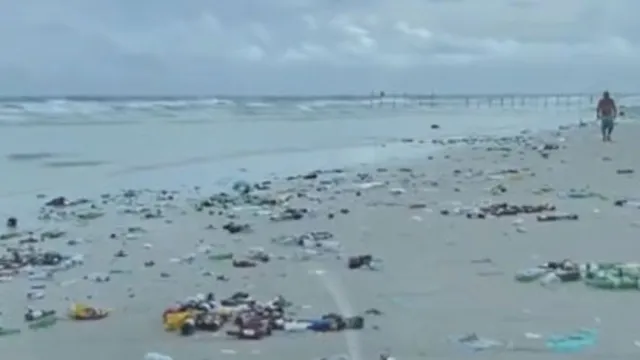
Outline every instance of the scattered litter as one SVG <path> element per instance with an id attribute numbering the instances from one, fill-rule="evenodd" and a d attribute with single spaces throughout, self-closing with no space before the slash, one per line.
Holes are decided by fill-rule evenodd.
<path id="1" fill-rule="evenodd" d="M 297 261 L 307 261 L 312 266 L 330 265 L 350 277 L 372 279 L 384 274 L 364 270 L 386 270 L 387 262 L 361 249 L 375 249 L 378 245 L 359 247 L 360 234 L 340 232 L 341 224 L 355 213 L 358 226 L 362 209 L 372 212 L 370 204 L 386 206 L 384 211 L 405 211 L 411 221 L 398 230 L 398 239 L 421 228 L 420 237 L 438 236 L 438 224 L 433 224 L 430 213 L 441 208 L 440 215 L 474 219 L 493 219 L 507 237 L 520 232 L 518 238 L 528 242 L 546 222 L 567 221 L 568 228 L 593 206 L 576 213 L 564 213 L 558 209 L 575 210 L 584 199 L 612 200 L 587 186 L 568 189 L 544 185 L 530 193 L 531 186 L 543 184 L 532 168 L 503 166 L 502 160 L 493 159 L 500 169 L 468 168 L 468 163 L 443 174 L 432 173 L 433 180 L 411 168 L 383 168 L 352 174 L 343 170 L 315 171 L 282 179 L 278 183 L 234 181 L 230 190 L 203 197 L 204 189 L 182 191 L 129 189 L 92 199 L 70 199 L 63 196 L 47 197 L 37 218 L 42 228 L 24 230 L 27 221 L 6 215 L 6 233 L 0 235 L 3 252 L 0 256 L 0 286 L 13 287 L 12 282 L 24 281 L 20 298 L 28 308 L 22 325 L 0 328 L 0 336 L 50 329 L 64 320 L 64 326 L 80 326 L 77 322 L 117 320 L 118 312 L 90 304 L 115 285 L 126 287 L 126 296 L 133 298 L 144 290 L 125 283 L 128 274 L 143 273 L 153 285 L 174 286 L 187 271 L 201 281 L 193 287 L 213 286 L 219 281 L 242 290 L 220 300 L 212 293 L 196 295 L 170 305 L 161 315 L 163 330 L 182 336 L 207 333 L 233 340 L 260 340 L 275 334 L 328 333 L 362 329 L 377 317 L 393 310 L 370 308 L 361 314 L 318 313 L 310 317 L 305 314 L 312 311 L 310 305 L 295 305 L 280 295 L 269 301 L 258 301 L 245 291 L 264 288 L 259 285 L 274 267 L 280 271 L 277 279 L 308 274 L 318 276 L 327 274 L 323 269 L 305 269 L 296 274 Z M 566 259 L 544 263 L 516 272 L 515 280 L 522 283 L 536 283 L 548 289 L 570 283 L 581 283 L 594 288 L 615 290 L 640 289 L 640 263 L 576 262 Z M 567 139 L 558 137 L 552 142 L 541 141 L 528 134 L 505 137 L 471 137 L 432 141 L 444 145 L 484 145 L 478 148 L 505 158 L 533 150 L 537 161 L 543 161 L 565 146 Z M 549 336 L 531 332 L 524 333 L 524 337 L 553 352 L 575 352 L 594 345 L 597 339 L 596 330 L 580 330 L 569 334 Z M 181 217 L 194 211 L 205 220 L 193 228 L 208 230 L 198 238 L 191 238 L 192 232 L 175 233 L 175 246 L 156 241 L 157 227 L 167 227 L 174 222 L 186 228 L 194 224 L 181 222 Z M 473 351 L 513 350 L 513 343 L 483 337 L 472 333 L 452 340 Z M 390 301 L 405 307 L 423 310 L 432 305 L 424 298 L 438 291 L 423 293 L 404 293 L 389 297 Z M 74 284 L 73 297 L 87 302 L 75 302 L 60 315 L 56 309 L 47 308 L 59 289 Z M 491 258 L 476 258 L 468 279 L 503 275 Z M 111 245 L 102 264 L 91 264 L 84 273 L 85 256 L 77 251 L 90 250 L 103 240 Z M 76 233 L 77 228 L 112 222 L 120 225 L 104 234 Z M 626 197 L 612 201 L 615 207 L 640 208 L 640 200 Z M 143 356 L 145 360 L 173 360 L 168 354 L 150 352 Z M 527 201 L 521 194 L 524 186 L 526 197 L 538 199 L 530 203 L 513 203 L 510 198 Z M 446 194 L 463 196 L 462 201 L 442 200 Z M 220 355 L 238 355 L 233 348 L 221 348 Z M 634 175 L 634 169 L 617 169 L 615 174 Z M 471 221 L 464 226 L 483 228 L 487 223 Z M 379 199 L 353 200 L 370 194 L 380 194 Z M 346 355 L 324 355 L 329 359 L 351 359 Z M 406 246 L 393 237 L 388 246 Z M 382 353 L 379 360 L 396 360 L 388 353 Z M 379 182 L 376 174 L 394 172 Z M 464 198 L 465 194 L 481 194 L 481 199 Z M 595 214 L 607 211 L 599 201 Z M 625 182 L 629 176 L 618 177 L 609 172 L 609 176 Z M 510 281 L 507 277 L 476 281 Z M 92 261 L 101 254 L 93 253 L 86 258 Z M 382 220 L 386 218 L 365 215 L 367 219 Z M 445 224 L 458 220 L 437 218 Z M 313 228 L 319 224 L 332 231 Z M 449 245 L 454 242 L 435 238 Z M 558 205 L 546 202 L 551 197 Z M 597 221 L 605 216 L 592 216 Z M 640 348 L 640 339 L 633 344 Z"/>

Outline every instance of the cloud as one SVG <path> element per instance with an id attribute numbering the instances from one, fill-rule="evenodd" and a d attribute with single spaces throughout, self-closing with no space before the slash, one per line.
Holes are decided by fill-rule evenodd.
<path id="1" fill-rule="evenodd" d="M 633 69 L 640 59 L 640 24 L 633 18 L 640 6 L 637 0 L 596 1 L 592 0 L 393 0 L 272 0 L 268 1 L 146 0 L 32 0 L 0 3 L 0 20 L 4 27 L 0 35 L 0 93 L 26 94 L 49 93 L 176 93 L 278 93 L 367 92 L 372 88 L 394 88 L 400 91 L 432 92 L 509 91 L 589 91 L 603 87 L 632 89 L 640 78 Z"/>

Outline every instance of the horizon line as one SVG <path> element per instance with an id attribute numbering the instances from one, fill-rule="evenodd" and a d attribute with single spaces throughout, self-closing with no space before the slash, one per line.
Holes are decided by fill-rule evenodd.
<path id="1" fill-rule="evenodd" d="M 373 91 L 367 93 L 353 94 L 354 93 L 312 94 L 200 94 L 128 94 L 124 95 L 106 94 L 92 94 L 22 95 L 0 95 L 0 101 L 49 100 L 69 100 L 73 101 L 92 100 L 116 100 L 137 99 L 141 100 L 164 99 L 172 100 L 185 99 L 270 99 L 276 100 L 281 99 L 306 99 L 329 98 L 378 99 L 381 92 L 385 93 L 385 98 L 399 97 L 420 99 L 443 98 L 489 98 L 512 97 L 544 97 L 599 96 L 602 92 L 507 92 L 485 93 L 439 93 L 435 92 L 425 93 Z M 633 96 L 640 95 L 640 92 L 612 92 L 614 96 Z"/>

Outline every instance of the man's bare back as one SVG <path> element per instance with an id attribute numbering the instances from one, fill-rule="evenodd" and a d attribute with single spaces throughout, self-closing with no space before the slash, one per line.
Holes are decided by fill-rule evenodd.
<path id="1" fill-rule="evenodd" d="M 611 98 L 601 98 L 598 104 L 598 111 L 599 117 L 615 116 L 616 112 L 616 106 L 614 100 Z"/>
<path id="2" fill-rule="evenodd" d="M 614 100 L 610 96 L 608 91 L 605 91 L 602 98 L 599 100 L 597 108 L 597 117 L 601 122 L 601 129 L 602 133 L 603 141 L 611 141 L 611 134 L 613 130 L 614 126 L 614 121 L 617 115 L 617 108 Z"/>

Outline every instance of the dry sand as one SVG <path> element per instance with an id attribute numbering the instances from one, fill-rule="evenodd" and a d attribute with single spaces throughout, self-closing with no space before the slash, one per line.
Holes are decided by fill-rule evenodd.
<path id="1" fill-rule="evenodd" d="M 632 359 L 639 351 L 632 342 L 640 337 L 640 325 L 634 316 L 638 293 L 597 291 L 578 283 L 551 288 L 514 282 L 514 271 L 551 260 L 638 260 L 639 209 L 613 207 L 614 198 L 640 195 L 639 175 L 617 175 L 617 168 L 640 169 L 637 140 L 640 136 L 640 125 L 623 124 L 615 131 L 615 143 L 601 143 L 595 125 L 530 136 L 535 144 L 556 143 L 561 149 L 548 151 L 548 159 L 523 144 L 507 144 L 512 151 L 485 151 L 490 144 L 446 148 L 427 159 L 389 167 L 387 172 L 363 168 L 377 181 L 389 182 L 383 187 L 362 191 L 360 197 L 350 190 L 357 171 L 319 176 L 321 180 L 341 176 L 349 180 L 323 192 L 310 191 L 322 201 L 295 198 L 291 203 L 311 208 L 316 215 L 297 221 L 275 223 L 250 211 L 236 211 L 236 222 L 250 222 L 255 230 L 249 234 L 230 235 L 220 228 L 229 219 L 197 212 L 185 204 L 188 194 L 180 195 L 164 219 L 141 220 L 138 216 L 109 214 L 82 227 L 68 221 L 46 225 L 70 231 L 65 238 L 47 241 L 46 246 L 65 252 L 82 252 L 88 257 L 85 266 L 57 275 L 56 283 L 79 279 L 76 283 L 63 287 L 50 282 L 45 299 L 28 303 L 24 296 L 32 283 L 20 277 L 0 286 L 4 327 L 23 326 L 21 318 L 27 305 L 64 311 L 70 300 L 85 301 L 115 309 L 110 317 L 101 321 L 78 323 L 63 321 L 53 328 L 0 339 L 1 358 L 26 360 L 47 359 L 141 359 L 148 350 L 168 354 L 176 360 L 225 359 L 312 359 L 347 352 L 344 334 L 277 334 L 263 341 L 245 342 L 202 333 L 188 339 L 162 330 L 161 313 L 168 304 L 199 292 L 213 291 L 221 298 L 237 290 L 247 290 L 260 300 L 280 293 L 297 304 L 310 305 L 300 312 L 310 316 L 336 310 L 335 297 L 347 298 L 355 313 L 374 307 L 384 312 L 382 316 L 367 317 L 367 329 L 350 335 L 356 337 L 364 359 L 377 359 L 380 352 L 389 351 L 398 359 L 452 359 L 473 357 L 517 359 L 556 357 L 546 352 L 483 352 L 472 354 L 447 340 L 469 332 L 542 350 L 541 343 L 524 338 L 527 331 L 547 335 L 592 326 L 601 330 L 599 343 L 581 355 L 596 359 Z M 277 255 L 292 254 L 292 250 L 269 243 L 272 237 L 318 230 L 332 231 L 349 254 L 370 253 L 384 259 L 384 271 L 346 270 L 344 259 L 325 256 L 310 261 L 276 260 L 252 269 L 235 269 L 227 262 L 213 262 L 201 255 L 191 265 L 170 263 L 168 259 L 194 252 L 200 241 L 240 253 L 253 246 L 262 246 Z M 520 215 L 526 232 L 517 232 L 513 217 L 479 220 L 440 215 L 440 211 L 489 199 L 522 204 L 553 202 L 560 211 L 578 213 L 580 221 L 537 223 L 534 215 Z M 133 273 L 113 276 L 111 282 L 98 285 L 80 278 L 89 272 L 129 268 Z M 149 231 L 137 240 L 112 240 L 108 234 L 130 226 L 142 226 Z M 561 199 L 555 193 L 585 186 L 607 198 Z M 279 183 L 278 188 L 314 189 L 320 180 L 294 180 Z M 490 180 L 488 173 L 509 168 L 521 170 L 519 175 Z M 203 268 L 230 277 L 228 283 L 200 275 Z M 506 185 L 508 192 L 494 196 L 485 189 L 497 184 Z M 84 238 L 91 242 L 71 247 L 64 244 L 70 238 Z M 112 257 L 123 245 L 129 256 L 118 260 Z M 548 184 L 555 190 L 542 195 L 532 192 Z M 156 267 L 143 268 L 143 261 L 156 260 Z M 409 209 L 408 204 L 426 204 L 424 209 Z M 407 190 L 399 195 L 390 194 L 392 187 Z M 159 277 L 162 270 L 172 274 L 168 279 Z M 339 214 L 341 207 L 350 209 L 348 214 Z M 152 243 L 153 249 L 144 249 L 143 243 Z M 326 217 L 329 212 L 337 213 L 333 220 Z M 217 230 L 204 229 L 211 223 Z M 327 272 L 318 276 L 318 268 Z"/>

